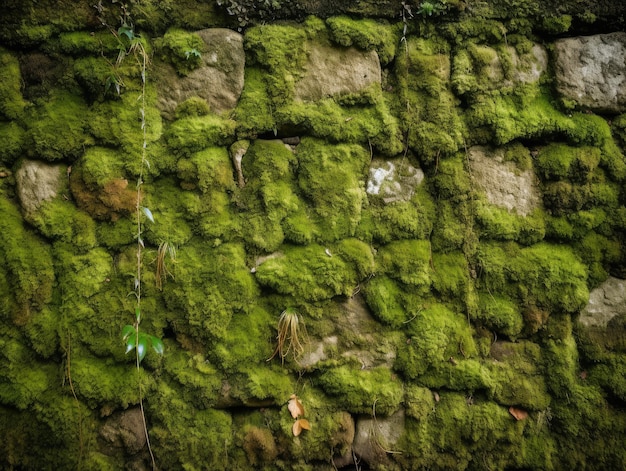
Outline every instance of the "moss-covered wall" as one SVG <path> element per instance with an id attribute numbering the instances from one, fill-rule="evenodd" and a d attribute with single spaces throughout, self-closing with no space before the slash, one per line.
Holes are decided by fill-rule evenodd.
<path id="1" fill-rule="evenodd" d="M 607 329 L 587 330 L 577 320 L 592 291 L 608 278 L 626 276 L 626 114 L 599 115 L 556 93 L 553 44 L 559 38 L 624 29 L 621 2 L 511 0 L 410 2 L 390 1 L 351 2 L 207 0 L 131 1 L 8 0 L 0 22 L 0 469 L 146 469 L 151 463 L 139 411 L 141 395 L 153 455 L 159 469 L 213 470 L 452 469 L 622 469 L 626 460 L 626 322 L 618 315 Z M 477 164 L 498 160 L 500 175 L 530 175 L 536 194 L 528 211 L 504 206 Z M 138 250 L 141 245 L 141 330 L 164 341 L 162 357 L 150 350 L 137 370 L 133 353 L 126 354 L 121 329 L 135 320 Z M 214 71 L 199 93 L 194 91 L 207 60 Z M 218 35 L 243 56 L 212 45 Z M 353 71 L 365 70 L 358 84 L 345 85 Z M 207 28 L 230 28 L 233 32 L 196 33 Z M 185 83 L 175 97 L 170 84 Z"/>

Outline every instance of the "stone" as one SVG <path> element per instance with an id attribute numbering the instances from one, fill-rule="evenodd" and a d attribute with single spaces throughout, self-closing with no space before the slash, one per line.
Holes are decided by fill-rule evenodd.
<path id="1" fill-rule="evenodd" d="M 15 173 L 17 192 L 22 208 L 27 216 L 31 215 L 37 211 L 43 202 L 54 199 L 65 183 L 66 173 L 63 165 L 52 165 L 44 162 L 32 160 L 24 160 L 19 168 Z"/>
<path id="2" fill-rule="evenodd" d="M 370 466 L 371 468 L 376 469 L 388 462 L 387 454 L 394 451 L 393 449 L 403 433 L 405 428 L 405 411 L 401 409 L 387 418 L 374 417 L 368 418 L 362 417 L 356 420 L 356 431 L 353 446 L 353 452 Z"/>
<path id="3" fill-rule="evenodd" d="M 121 412 L 115 413 L 109 417 L 99 431 L 100 447 L 101 451 L 107 455 L 114 455 L 120 450 L 124 451 L 129 455 L 134 455 L 141 451 L 146 445 L 146 439 L 141 410 L 136 407 Z"/>
<path id="4" fill-rule="evenodd" d="M 349 94 L 362 92 L 374 85 L 380 86 L 382 76 L 380 62 L 375 51 L 361 51 L 355 48 L 337 48 L 311 43 L 303 78 L 295 84 L 295 96 L 297 100 L 312 102 L 337 95 Z"/>
<path id="5" fill-rule="evenodd" d="M 540 206 L 541 197 L 538 189 L 536 175 L 530 170 L 520 171 L 514 162 L 504 162 L 504 149 L 492 149 L 481 146 L 474 146 L 468 150 L 471 173 L 473 181 L 485 192 L 489 203 L 520 215 L 526 216 Z"/>
<path id="6" fill-rule="evenodd" d="M 606 281 L 596 288 L 591 291 L 589 301 L 586 307 L 582 310 L 578 321 L 585 327 L 597 327 L 606 328 L 610 321 L 614 318 L 620 315 L 626 315 L 626 280 L 619 279 L 614 277 L 609 277 Z"/>
<path id="7" fill-rule="evenodd" d="M 554 42 L 555 60 L 554 64 L 557 87 L 557 91 L 565 98 L 575 101 L 579 106 L 588 108 L 596 112 L 619 113 L 626 111 L 626 63 L 624 59 L 626 55 L 626 33 L 621 32 L 590 36 L 567 38 L 558 40 Z"/>
<path id="8" fill-rule="evenodd" d="M 244 85 L 245 52 L 243 46 L 243 36 L 231 30 L 222 28 L 212 28 L 201 30 L 196 32 L 203 40 L 206 45 L 201 57 L 202 65 L 184 77 L 179 77 L 172 66 L 162 65 L 157 73 L 158 99 L 158 105 L 164 118 L 169 119 L 174 119 L 177 106 L 189 98 L 196 96 L 206 100 L 212 112 L 219 114 L 233 110 L 236 106 Z"/>
<path id="9" fill-rule="evenodd" d="M 424 174 L 422 170 L 413 166 L 405 159 L 396 159 L 390 160 L 374 159 L 370 166 L 366 192 L 371 195 L 377 195 L 381 197 L 386 204 L 398 201 L 408 201 L 412 198 L 416 188 L 421 184 L 424 178 Z"/>

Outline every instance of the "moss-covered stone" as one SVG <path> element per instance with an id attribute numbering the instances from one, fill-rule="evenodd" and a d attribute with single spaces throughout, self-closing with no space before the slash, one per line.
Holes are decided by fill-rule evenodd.
<path id="1" fill-rule="evenodd" d="M 342 46 L 348 47 L 354 45 L 362 49 L 368 50 L 372 49 L 376 51 L 383 65 L 390 63 L 395 56 L 398 42 L 399 29 L 394 26 L 385 25 L 370 19 L 355 20 L 346 16 L 330 17 L 326 22 L 329 28 L 329 34 L 332 40 Z"/>

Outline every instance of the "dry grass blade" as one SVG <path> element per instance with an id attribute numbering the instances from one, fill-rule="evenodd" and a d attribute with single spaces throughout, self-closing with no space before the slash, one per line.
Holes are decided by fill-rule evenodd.
<path id="1" fill-rule="evenodd" d="M 155 275 L 156 286 L 161 291 L 163 287 L 163 283 L 167 278 L 169 276 L 173 278 L 172 274 L 168 268 L 166 262 L 166 256 L 169 256 L 170 261 L 174 263 L 176 259 L 176 248 L 167 242 L 162 242 L 159 246 L 157 252 Z"/>
<path id="2" fill-rule="evenodd" d="M 284 365 L 284 360 L 290 352 L 296 359 L 304 350 L 301 340 L 303 333 L 300 324 L 300 315 L 292 308 L 288 308 L 282 312 L 278 322 L 277 346 L 274 352 L 268 361 L 272 359 L 277 355 L 281 357 L 281 361 Z"/>

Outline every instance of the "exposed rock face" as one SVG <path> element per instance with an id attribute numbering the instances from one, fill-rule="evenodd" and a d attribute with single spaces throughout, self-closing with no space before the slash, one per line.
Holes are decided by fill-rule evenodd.
<path id="1" fill-rule="evenodd" d="M 243 89 L 244 79 L 245 55 L 243 45 L 243 36 L 229 29 L 216 28 L 202 30 L 197 32 L 206 44 L 206 50 L 202 54 L 202 65 L 185 77 L 179 77 L 171 66 L 165 66 L 159 73 L 158 83 L 159 89 L 159 106 L 165 118 L 172 119 L 177 106 L 184 101 L 191 97 L 197 96 L 205 99 L 213 112 L 220 113 L 234 109 Z"/>
<path id="2" fill-rule="evenodd" d="M 393 447 L 397 442 L 404 431 L 405 421 L 405 414 L 403 409 L 390 416 L 383 418 L 361 418 L 356 421 L 356 433 L 353 445 L 353 450 L 356 455 L 360 457 L 371 466 L 375 468 L 376 465 L 385 463 L 387 459 L 387 452 L 393 451 Z"/>
<path id="3" fill-rule="evenodd" d="M 373 51 L 365 52 L 352 48 L 333 48 L 314 43 L 312 42 L 305 70 L 305 76 L 296 84 L 295 93 L 296 98 L 305 101 L 314 101 L 335 95 L 361 92 L 373 84 L 381 84 L 381 68 L 377 53 Z"/>
<path id="4" fill-rule="evenodd" d="M 385 203 L 390 203 L 398 201 L 409 201 L 412 197 L 416 188 L 420 185 L 424 178 L 424 174 L 422 170 L 411 165 L 404 159 L 385 160 L 375 159 L 370 166 L 369 177 L 367 184 L 367 193 L 371 195 L 380 195 Z"/>
<path id="5" fill-rule="evenodd" d="M 480 146 L 475 146 L 469 149 L 469 160 L 473 179 L 485 192 L 488 200 L 491 204 L 504 208 L 511 212 L 515 212 L 520 215 L 526 216 L 540 205 L 540 195 L 537 187 L 534 173 L 529 170 L 521 172 L 513 162 L 504 162 L 504 149 L 493 150 Z"/>
<path id="6" fill-rule="evenodd" d="M 567 38 L 556 41 L 554 45 L 556 57 L 555 68 L 558 91 L 566 98 L 576 101 L 577 104 L 599 112 L 620 113 L 626 110 L 626 64 L 624 60 L 626 53 L 626 33 L 621 32 L 584 37 Z"/>
<path id="7" fill-rule="evenodd" d="M 580 314 L 579 322 L 586 327 L 600 327 L 605 328 L 612 319 L 619 315 L 626 315 L 626 280 L 609 277 L 604 283 L 590 293 L 589 303 Z"/>
<path id="8" fill-rule="evenodd" d="M 54 198 L 63 184 L 64 173 L 62 165 L 51 165 L 40 161 L 28 160 L 24 160 L 22 164 L 15 174 L 18 195 L 24 212 L 28 215 L 34 213 L 41 205 L 44 201 L 48 201 Z"/>
<path id="9" fill-rule="evenodd" d="M 101 448 L 105 454 L 111 454 L 116 452 L 116 450 L 123 449 L 127 454 L 132 455 L 141 451 L 146 446 L 146 440 L 140 408 L 133 408 L 122 412 L 112 415 L 100 429 L 100 438 L 103 444 Z"/>

